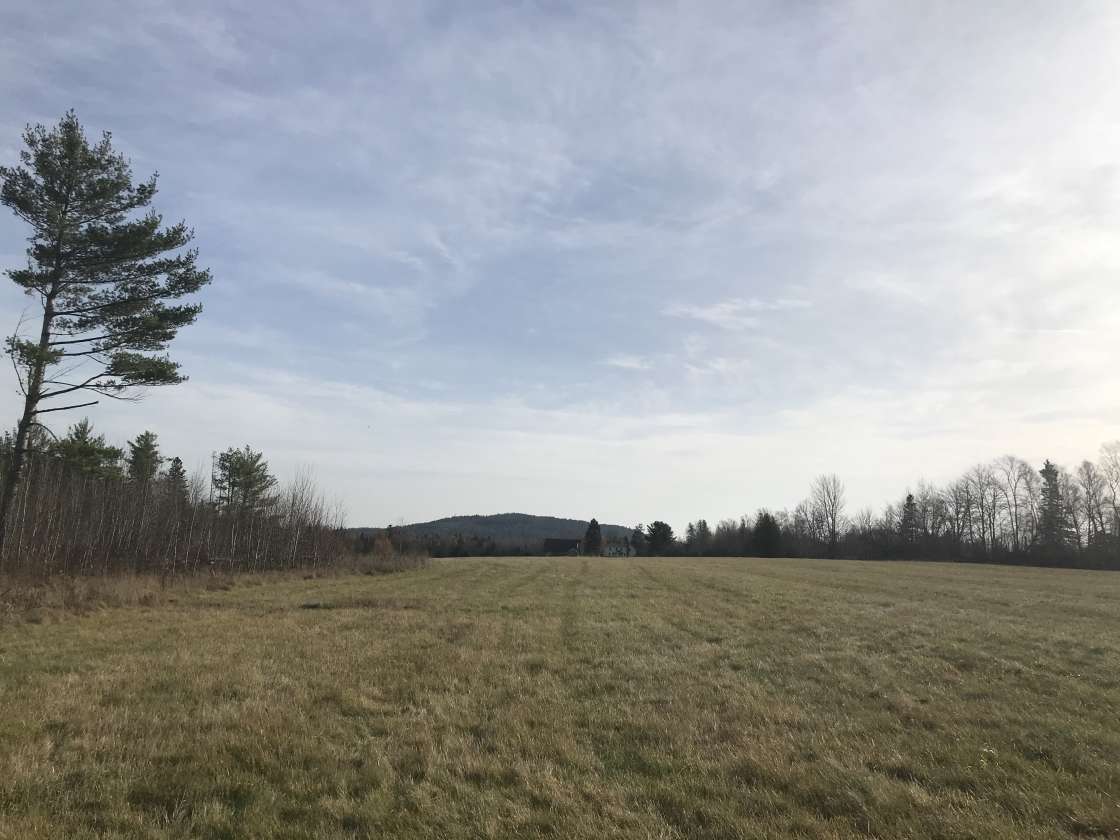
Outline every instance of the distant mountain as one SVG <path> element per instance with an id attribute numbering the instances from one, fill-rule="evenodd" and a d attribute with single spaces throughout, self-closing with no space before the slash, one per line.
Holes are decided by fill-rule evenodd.
<path id="1" fill-rule="evenodd" d="M 491 539 L 500 544 L 522 544 L 526 546 L 535 545 L 547 538 L 583 539 L 589 521 L 515 513 L 503 513 L 491 515 L 454 516 L 433 521 L 399 526 L 393 526 L 393 533 L 422 540 L 426 538 L 454 538 L 461 535 L 464 539 L 477 538 L 484 540 Z M 600 524 L 604 539 L 621 539 L 631 534 L 632 528 L 618 525 Z M 348 529 L 353 532 L 377 532 L 385 529 L 367 527 Z"/>

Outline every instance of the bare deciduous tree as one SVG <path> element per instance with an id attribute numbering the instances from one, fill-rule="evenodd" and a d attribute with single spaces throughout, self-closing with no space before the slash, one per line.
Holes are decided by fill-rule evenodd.
<path id="1" fill-rule="evenodd" d="M 1087 544 L 1094 545 L 1103 539 L 1107 533 L 1106 514 L 1108 491 L 1107 485 L 1101 471 L 1090 461 L 1086 460 L 1078 467 L 1076 479 L 1080 488 L 1081 502 L 1084 512 Z"/>
<path id="2" fill-rule="evenodd" d="M 811 510 L 813 518 L 818 521 L 824 532 L 822 536 L 826 542 L 829 557 L 836 557 L 839 550 L 839 539 L 843 523 L 845 499 L 845 490 L 843 484 L 836 474 L 820 475 L 814 482 L 811 493 Z"/>
<path id="3" fill-rule="evenodd" d="M 1100 471 L 1106 485 L 1107 503 L 1111 513 L 1111 533 L 1114 538 L 1120 538 L 1120 440 L 1104 444 L 1101 448 L 1101 456 Z"/>

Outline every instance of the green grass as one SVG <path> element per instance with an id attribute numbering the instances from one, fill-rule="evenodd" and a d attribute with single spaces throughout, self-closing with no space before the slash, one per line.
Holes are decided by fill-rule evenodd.
<path id="1" fill-rule="evenodd" d="M 449 838 L 553 836 L 563 838 L 1046 838 L 1120 837 L 1120 574 L 1010 568 L 781 560 L 564 559 L 436 561 L 429 569 L 391 576 L 275 581 L 223 591 L 190 590 L 172 604 L 101 609 L 81 617 L 59 613 L 0 629 L 0 838 L 144 837 Z"/>

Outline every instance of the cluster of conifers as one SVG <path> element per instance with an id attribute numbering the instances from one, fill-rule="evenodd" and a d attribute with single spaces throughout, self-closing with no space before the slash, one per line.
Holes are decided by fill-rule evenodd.
<path id="1" fill-rule="evenodd" d="M 217 457 L 211 475 L 187 475 L 177 457 L 166 461 L 160 456 L 155 435 L 147 431 L 129 443 L 127 451 L 110 446 L 83 421 L 58 441 L 44 441 L 28 454 L 9 516 L 7 535 L 0 556 L 0 570 L 11 574 L 34 575 L 127 572 L 189 573 L 202 570 L 227 572 L 323 566 L 349 556 L 349 542 L 343 535 L 341 510 L 328 503 L 306 475 L 279 488 L 261 454 L 249 448 L 227 450 Z M 0 463 L 10 463 L 11 437 L 3 442 Z"/>

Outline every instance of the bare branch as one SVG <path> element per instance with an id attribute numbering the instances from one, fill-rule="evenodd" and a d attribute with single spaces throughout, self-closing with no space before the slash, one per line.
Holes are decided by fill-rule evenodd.
<path id="1" fill-rule="evenodd" d="M 71 384 L 54 380 L 47 380 L 53 384 L 67 385 L 69 387 L 53 391 L 42 393 L 40 399 L 46 399 L 62 395 L 83 389 L 96 390 L 100 387 L 103 388 L 107 385 L 97 383 L 96 380 L 100 379 L 108 375 L 104 371 L 88 378 L 83 382 L 79 384 Z"/>
<path id="2" fill-rule="evenodd" d="M 47 413 L 85 407 L 99 404 L 99 401 L 92 401 L 90 402 L 82 403 L 44 409 L 36 409 L 33 414 L 38 415 L 43 413 Z"/>

